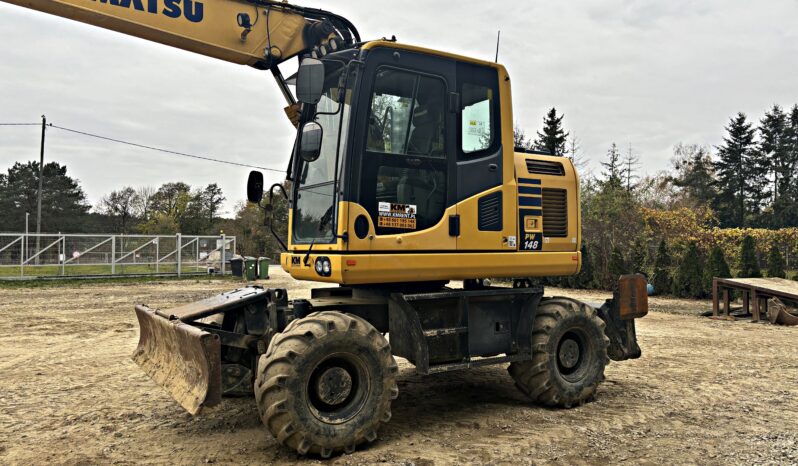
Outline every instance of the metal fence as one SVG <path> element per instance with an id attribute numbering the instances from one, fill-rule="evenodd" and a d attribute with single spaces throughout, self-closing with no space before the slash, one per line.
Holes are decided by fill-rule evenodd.
<path id="1" fill-rule="evenodd" d="M 79 234 L 46 234 L 0 233 L 0 279 L 11 279 L 45 277 L 160 275 L 177 275 L 218 273 L 223 274 L 230 272 L 230 260 L 236 249 L 236 238 L 232 236 L 144 235 Z"/>

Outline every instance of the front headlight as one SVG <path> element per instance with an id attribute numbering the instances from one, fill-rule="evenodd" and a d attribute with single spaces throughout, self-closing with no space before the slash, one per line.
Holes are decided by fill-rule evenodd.
<path id="1" fill-rule="evenodd" d="M 330 260 L 325 258 L 323 262 L 322 263 L 322 268 L 323 274 L 327 276 L 331 275 L 331 264 Z"/>

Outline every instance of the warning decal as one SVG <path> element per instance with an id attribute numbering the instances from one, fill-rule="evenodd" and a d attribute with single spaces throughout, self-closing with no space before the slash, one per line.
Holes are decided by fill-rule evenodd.
<path id="1" fill-rule="evenodd" d="M 416 229 L 416 205 L 391 203 L 385 202 L 379 202 L 378 211 L 378 227 L 386 228 L 407 229 Z"/>

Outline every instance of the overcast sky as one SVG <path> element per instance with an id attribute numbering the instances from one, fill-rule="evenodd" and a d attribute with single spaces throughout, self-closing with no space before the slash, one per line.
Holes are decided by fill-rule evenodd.
<path id="1" fill-rule="evenodd" d="M 334 2 L 306 1 L 302 5 L 330 9 L 351 19 L 365 39 L 394 35 L 403 42 L 492 60 L 497 30 L 502 29 L 501 62 L 506 65 L 513 80 L 514 119 L 532 135 L 539 127 L 546 109 L 554 106 L 565 115 L 565 127 L 578 137 L 583 151 L 595 168 L 613 141 L 625 149 L 631 143 L 648 174 L 667 168 L 676 142 L 718 145 L 729 117 L 741 110 L 757 120 L 775 103 L 788 107 L 798 102 L 798 0 L 709 0 L 507 1 L 498 3 L 479 1 L 422 1 L 353 0 Z M 0 122 L 38 122 L 42 113 L 55 124 L 136 142 L 283 170 L 295 135 L 282 112 L 284 102 L 269 74 L 0 2 Z M 226 210 L 230 215 L 236 202 L 244 199 L 248 169 L 184 159 L 49 129 L 45 158 L 66 164 L 93 202 L 119 186 L 157 185 L 180 180 L 196 186 L 218 182 L 228 199 Z M 38 159 L 39 128 L 0 127 L 0 170 L 5 171 L 13 162 Z M 281 181 L 280 173 L 266 173 L 267 181 Z"/>

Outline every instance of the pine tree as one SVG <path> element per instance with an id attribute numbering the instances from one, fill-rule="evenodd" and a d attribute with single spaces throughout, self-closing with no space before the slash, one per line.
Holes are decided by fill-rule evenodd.
<path id="1" fill-rule="evenodd" d="M 641 236 L 637 236 L 632 244 L 629 256 L 629 273 L 642 273 L 646 274 L 647 250 L 645 243 Z"/>
<path id="2" fill-rule="evenodd" d="M 544 119 L 544 124 L 543 131 L 537 133 L 537 138 L 534 145 L 541 150 L 548 151 L 551 155 L 558 156 L 564 156 L 566 152 L 567 141 L 569 134 L 563 129 L 562 122 L 564 115 L 557 116 L 556 108 L 551 108 Z"/>
<path id="3" fill-rule="evenodd" d="M 740 257 L 740 269 L 738 273 L 738 278 L 758 278 L 762 276 L 757 258 L 754 239 L 750 235 L 746 235 L 742 241 Z"/>
<path id="4" fill-rule="evenodd" d="M 601 165 L 606 169 L 602 174 L 604 177 L 604 185 L 615 188 L 621 188 L 623 185 L 622 175 L 623 177 L 623 168 L 621 160 L 621 156 L 616 144 L 613 142 L 607 153 L 607 158 L 606 162 L 601 162 Z"/>
<path id="5" fill-rule="evenodd" d="M 778 212 L 783 206 L 782 198 L 787 201 L 789 197 L 787 193 L 792 176 L 793 167 L 789 160 L 788 145 L 788 121 L 787 116 L 778 105 L 774 105 L 772 109 L 766 113 L 760 124 L 759 130 L 760 138 L 758 149 L 755 153 L 755 161 L 760 182 L 771 183 L 767 190 L 762 188 L 760 198 L 766 198 L 773 206 L 771 217 L 767 223 L 776 228 L 782 226 L 783 220 Z"/>
<path id="6" fill-rule="evenodd" d="M 704 269 L 703 259 L 699 251 L 695 242 L 691 242 L 688 246 L 679 264 L 673 286 L 673 292 L 677 297 L 694 298 L 703 298 L 706 294 L 704 287 L 705 282 L 703 273 Z"/>
<path id="7" fill-rule="evenodd" d="M 768 256 L 768 264 L 767 273 L 768 277 L 786 278 L 786 274 L 784 260 L 779 248 L 774 244 L 770 249 Z"/>
<path id="8" fill-rule="evenodd" d="M 783 227 L 793 227 L 798 226 L 798 103 L 791 110 L 785 126 L 784 145 L 784 162 L 783 171 L 780 176 L 779 185 L 779 195 L 774 206 L 774 226 Z"/>
<path id="9" fill-rule="evenodd" d="M 653 274 L 651 282 L 654 288 L 655 293 L 662 294 L 670 293 L 671 287 L 671 258 L 664 240 L 662 240 L 659 245 L 655 261 Z"/>
<path id="10" fill-rule="evenodd" d="M 718 148 L 718 160 L 713 164 L 717 178 L 715 183 L 719 192 L 716 202 L 716 210 L 719 214 L 722 226 L 731 227 L 740 227 L 745 226 L 751 206 L 752 193 L 758 192 L 756 167 L 752 163 L 752 155 L 754 151 L 754 136 L 755 132 L 744 113 L 738 113 L 736 117 L 732 118 L 726 129 L 728 134 L 724 139 L 724 144 Z M 753 203 L 757 202 L 755 198 Z"/>
<path id="11" fill-rule="evenodd" d="M 529 149 L 531 145 L 531 141 L 527 137 L 525 131 L 516 122 L 514 125 L 514 130 L 513 134 L 514 138 L 514 147 L 520 149 Z"/>
<path id="12" fill-rule="evenodd" d="M 710 255 L 707 270 L 710 282 L 712 278 L 731 278 L 731 272 L 723 251 L 717 244 L 712 249 Z"/>

